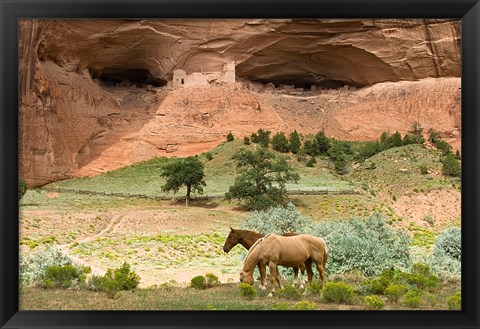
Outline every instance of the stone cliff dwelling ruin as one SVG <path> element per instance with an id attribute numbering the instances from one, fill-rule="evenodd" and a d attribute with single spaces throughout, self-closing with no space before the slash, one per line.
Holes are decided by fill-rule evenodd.
<path id="1" fill-rule="evenodd" d="M 454 148 L 459 148 L 461 139 L 461 94 L 459 89 L 461 73 L 461 19 L 391 20 L 386 19 L 308 20 L 269 19 L 195 20 L 70 20 L 20 20 L 19 61 L 19 92 L 21 99 L 19 113 L 19 172 L 30 186 L 39 186 L 54 181 L 104 172 L 157 156 L 190 156 L 209 150 L 224 140 L 232 130 L 236 136 L 249 135 L 260 127 L 273 131 L 297 131 L 308 134 L 324 130 L 331 137 L 348 140 L 374 140 L 384 131 L 398 131 L 405 135 L 414 120 L 439 131 Z"/>
<path id="2" fill-rule="evenodd" d="M 177 69 L 173 71 L 172 86 L 175 88 L 184 87 L 207 86 L 212 83 L 220 83 L 235 84 L 235 61 L 229 61 L 224 63 L 223 68 L 221 72 L 196 72 L 187 75 L 185 71 L 181 69 Z"/>

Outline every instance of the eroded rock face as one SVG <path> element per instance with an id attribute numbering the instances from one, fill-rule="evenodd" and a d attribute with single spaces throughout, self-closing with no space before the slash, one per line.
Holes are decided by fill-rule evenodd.
<path id="1" fill-rule="evenodd" d="M 51 59 L 67 70 L 81 72 L 88 70 L 92 76 L 116 79 L 123 75 L 127 78 L 134 70 L 143 71 L 145 81 L 160 85 L 170 80 L 174 68 L 184 69 L 187 73 L 220 70 L 224 62 L 231 60 L 237 62 L 237 77 L 266 82 L 297 84 L 316 84 L 336 87 L 346 85 L 365 86 L 380 82 L 419 79 L 427 77 L 460 76 L 460 21 L 444 20 L 167 20 L 121 21 L 66 20 L 41 23 L 42 31 L 37 53 L 41 60 Z"/>
<path id="2" fill-rule="evenodd" d="M 202 152 L 224 140 L 224 136 L 231 131 L 238 136 L 250 133 L 260 126 L 274 130 L 325 130 L 338 137 L 367 138 L 369 124 L 363 120 L 353 123 L 348 113 L 362 115 L 371 106 L 379 112 L 376 119 L 391 115 L 388 98 L 382 97 L 380 87 L 371 91 L 377 102 L 359 93 L 348 101 L 335 101 L 333 96 L 323 102 L 320 96 L 312 112 L 301 102 L 295 101 L 291 112 L 278 103 L 278 98 L 247 90 L 244 86 L 255 85 L 258 90 L 281 85 L 311 89 L 339 88 L 348 85 L 366 90 L 376 83 L 404 81 L 409 107 L 399 112 L 400 131 L 410 125 L 415 116 L 415 101 L 428 94 L 431 100 L 426 103 L 438 106 L 438 122 L 443 122 L 441 116 L 449 112 L 449 119 L 440 125 L 443 132 L 459 144 L 459 110 L 460 42 L 460 21 L 450 20 L 251 20 L 25 20 L 20 22 L 20 174 L 32 186 L 41 185 L 51 181 L 100 172 L 159 155 L 178 156 Z M 167 86 L 175 69 L 184 69 L 186 73 L 220 71 L 226 61 L 235 61 L 237 79 L 244 84 L 180 90 L 173 90 Z M 457 77 L 453 82 L 440 82 L 444 92 L 435 96 L 430 92 L 439 86 L 429 87 L 422 92 L 408 94 L 407 82 L 428 78 Z M 396 96 L 391 108 L 395 111 L 406 101 Z M 295 121 L 304 115 L 318 116 L 318 120 Z M 412 91 L 424 88 L 416 84 Z"/>

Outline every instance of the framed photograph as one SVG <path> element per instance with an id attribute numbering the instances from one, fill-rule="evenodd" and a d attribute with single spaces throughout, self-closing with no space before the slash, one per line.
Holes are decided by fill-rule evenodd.
<path id="1" fill-rule="evenodd" d="M 479 268 L 479 74 L 480 6 L 478 1 L 401 0 L 397 1 L 210 1 L 1 1 L 1 189 L 0 328 L 213 328 L 307 327 L 316 328 L 425 328 L 429 327 L 478 328 Z"/>

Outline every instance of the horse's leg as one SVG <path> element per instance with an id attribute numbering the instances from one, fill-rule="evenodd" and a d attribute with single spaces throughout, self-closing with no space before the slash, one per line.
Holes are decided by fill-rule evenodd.
<path id="1" fill-rule="evenodd" d="M 304 288 L 305 274 L 305 264 L 301 264 L 297 269 L 297 270 L 300 269 L 300 272 L 302 276 L 302 278 L 299 277 L 298 280 L 299 285 L 300 289 L 302 289 Z"/>
<path id="2" fill-rule="evenodd" d="M 310 258 L 306 260 L 304 264 L 307 272 L 308 278 L 308 283 L 311 284 L 313 278 L 312 261 Z"/>
<path id="3" fill-rule="evenodd" d="M 281 279 L 282 279 L 278 270 L 278 265 L 276 268 L 277 273 L 276 271 L 276 281 L 279 286 L 280 289 L 283 289 L 283 287 L 281 283 Z"/>
<path id="4" fill-rule="evenodd" d="M 319 272 L 319 277 L 320 275 L 319 281 L 321 281 L 322 285 L 322 291 L 325 286 L 325 270 L 323 262 L 323 260 L 319 260 L 321 261 L 315 261 L 317 268 Z"/>
<path id="5" fill-rule="evenodd" d="M 266 290 L 266 264 L 260 262 L 258 265 L 259 270 L 260 272 L 261 280 L 261 284 L 260 289 L 262 290 Z"/>
<path id="6" fill-rule="evenodd" d="M 296 281 L 297 281 L 298 273 L 299 268 L 297 267 L 293 267 L 294 276 L 293 280 L 292 287 L 295 287 Z"/>
<path id="7" fill-rule="evenodd" d="M 276 264 L 270 261 L 269 263 L 270 277 L 270 281 L 272 288 L 271 292 L 268 295 L 268 297 L 272 297 L 274 292 L 275 292 L 275 284 L 274 286 L 275 280 L 280 280 L 277 278 L 279 278 Z"/>

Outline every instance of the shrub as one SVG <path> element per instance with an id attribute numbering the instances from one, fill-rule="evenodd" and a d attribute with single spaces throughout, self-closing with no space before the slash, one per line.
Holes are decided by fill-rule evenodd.
<path id="1" fill-rule="evenodd" d="M 438 277 L 432 274 L 428 276 L 424 284 L 425 288 L 427 288 L 429 291 L 433 291 L 437 289 L 440 281 Z"/>
<path id="2" fill-rule="evenodd" d="M 231 133 L 227 134 L 226 138 L 227 142 L 231 142 L 234 141 L 234 137 L 232 133 L 230 132 Z"/>
<path id="3" fill-rule="evenodd" d="M 374 309 L 376 310 L 384 308 L 384 303 L 378 296 L 374 295 L 364 296 L 364 301 L 366 305 L 369 309 Z"/>
<path id="4" fill-rule="evenodd" d="M 209 161 L 213 159 L 213 154 L 210 152 L 206 152 L 205 155 L 207 159 L 208 161 L 209 159 Z"/>
<path id="5" fill-rule="evenodd" d="M 133 271 L 130 270 L 130 266 L 129 264 L 125 262 L 121 267 L 114 270 L 113 271 L 113 279 L 117 281 L 121 290 L 131 290 L 135 289 L 138 285 L 140 281 L 140 277 Z"/>
<path id="6" fill-rule="evenodd" d="M 442 169 L 443 174 L 448 176 L 459 177 L 461 176 L 461 166 L 459 161 L 457 160 L 453 154 L 449 153 L 442 158 L 441 162 L 443 166 Z"/>
<path id="7" fill-rule="evenodd" d="M 42 287 L 47 288 L 68 288 L 77 283 L 81 284 L 85 282 L 85 272 L 82 268 L 80 269 L 72 265 L 64 265 L 62 266 L 50 266 L 46 268 L 45 273 L 42 284 Z"/>
<path id="8" fill-rule="evenodd" d="M 423 164 L 419 166 L 420 172 L 420 173 L 424 175 L 428 174 L 428 167 L 424 164 Z"/>
<path id="9" fill-rule="evenodd" d="M 425 140 L 423 136 L 423 128 L 420 123 L 415 121 L 412 125 L 411 129 L 405 136 L 403 142 L 404 145 L 413 144 L 421 144 L 425 143 Z"/>
<path id="10" fill-rule="evenodd" d="M 385 142 L 389 149 L 390 148 L 395 147 L 399 147 L 403 145 L 403 143 L 401 135 L 397 130 L 395 133 L 388 137 L 387 138 Z"/>
<path id="11" fill-rule="evenodd" d="M 206 289 L 206 278 L 202 275 L 198 275 L 200 276 L 195 276 L 195 277 L 191 279 L 190 285 L 192 288 L 199 289 Z"/>
<path id="12" fill-rule="evenodd" d="M 301 215 L 296 209 L 294 203 L 290 203 L 285 207 L 272 207 L 267 210 L 255 211 L 250 214 L 243 223 L 242 228 L 257 231 L 264 234 L 272 233 L 281 234 L 288 232 L 301 233 L 308 233 L 311 222 L 310 219 Z"/>
<path id="13" fill-rule="evenodd" d="M 440 132 L 437 131 L 432 128 L 431 128 L 428 130 L 429 136 L 428 140 L 432 143 L 434 144 L 439 138 L 440 140 Z"/>
<path id="14" fill-rule="evenodd" d="M 319 281 L 315 280 L 313 280 L 310 285 L 307 286 L 307 290 L 309 294 L 313 294 L 312 295 L 321 293 L 322 289 L 322 285 Z"/>
<path id="15" fill-rule="evenodd" d="M 89 288 L 93 290 L 105 292 L 109 298 L 114 298 L 118 291 L 127 290 L 132 290 L 136 288 L 140 282 L 140 278 L 135 272 L 130 270 L 130 265 L 125 262 L 122 266 L 116 269 L 108 269 L 104 276 L 92 276 L 89 282 Z"/>
<path id="16" fill-rule="evenodd" d="M 451 153 L 452 153 L 452 146 L 445 141 L 439 139 L 437 140 L 436 140 L 434 144 L 437 149 L 442 152 L 443 155 L 447 155 Z"/>
<path id="17" fill-rule="evenodd" d="M 439 282 L 439 278 L 431 273 L 431 269 L 427 264 L 421 263 L 415 263 L 412 267 L 411 273 L 403 273 L 396 278 L 398 282 L 409 283 L 407 284 L 415 286 L 418 288 L 428 288 L 429 290 L 433 290 L 437 287 Z"/>
<path id="18" fill-rule="evenodd" d="M 408 289 L 405 285 L 399 284 L 389 285 L 384 291 L 384 295 L 391 301 L 394 302 L 398 302 L 399 299 L 405 294 Z"/>
<path id="19" fill-rule="evenodd" d="M 244 145 L 248 145 L 252 144 L 250 142 L 250 138 L 246 136 L 245 136 L 243 140 Z"/>
<path id="20" fill-rule="evenodd" d="M 273 136 L 271 141 L 272 147 L 275 150 L 284 153 L 288 152 L 289 150 L 288 140 L 283 132 L 278 132 Z"/>
<path id="21" fill-rule="evenodd" d="M 417 308 L 420 306 L 421 298 L 422 293 L 420 292 L 422 291 L 417 288 L 406 293 L 405 297 L 402 303 L 406 306 Z"/>
<path id="22" fill-rule="evenodd" d="M 461 228 L 447 228 L 439 234 L 435 240 L 435 246 L 431 257 L 429 257 L 428 262 L 434 272 L 443 277 L 459 276 L 461 273 Z"/>
<path id="23" fill-rule="evenodd" d="M 458 292 L 453 295 L 449 296 L 447 299 L 448 309 L 451 310 L 461 310 L 461 292 Z"/>
<path id="24" fill-rule="evenodd" d="M 348 303 L 352 302 L 354 294 L 354 288 L 344 282 L 328 282 L 325 286 L 322 296 L 328 302 L 332 302 L 339 303 L 343 302 Z"/>
<path id="25" fill-rule="evenodd" d="M 239 288 L 241 297 L 246 299 L 248 300 L 252 300 L 256 297 L 257 293 L 254 287 L 248 284 L 244 283 L 240 283 Z"/>
<path id="26" fill-rule="evenodd" d="M 281 289 L 276 292 L 276 295 L 282 298 L 288 299 L 291 300 L 298 300 L 301 298 L 301 294 L 300 293 L 295 287 L 287 285 L 282 289 Z"/>
<path id="27" fill-rule="evenodd" d="M 43 249 L 33 254 L 25 256 L 21 255 L 19 267 L 19 279 L 20 287 L 24 287 L 32 285 L 41 285 L 46 269 L 51 266 L 57 266 L 72 265 L 73 263 L 71 259 L 62 253 L 62 251 L 56 247 Z"/>
<path id="28" fill-rule="evenodd" d="M 425 301 L 429 303 L 431 306 L 435 306 L 437 304 L 438 300 L 436 295 L 430 293 L 426 293 L 424 296 Z"/>
<path id="29" fill-rule="evenodd" d="M 381 278 L 372 279 L 368 279 L 364 280 L 361 284 L 363 292 L 364 291 L 374 294 L 383 294 L 385 290 L 389 283 L 389 282 L 384 279 L 385 278 L 379 277 Z"/>
<path id="30" fill-rule="evenodd" d="M 327 266 L 329 273 L 343 273 L 358 270 L 367 276 L 378 275 L 385 269 L 400 267 L 406 268 L 410 266 L 410 255 L 409 251 L 410 241 L 406 233 L 402 230 L 394 230 L 382 219 L 378 216 L 374 217 L 369 217 L 363 220 L 352 218 L 347 221 L 324 221 L 316 223 L 312 225 L 311 234 L 324 238 L 329 250 L 329 256 Z"/>
<path id="31" fill-rule="evenodd" d="M 219 279 L 216 275 L 211 273 L 207 273 L 205 276 L 205 284 L 206 288 L 210 288 L 216 286 L 220 284 L 220 280 Z"/>
<path id="32" fill-rule="evenodd" d="M 414 263 L 412 266 L 411 273 L 416 274 L 423 276 L 429 276 L 431 273 L 430 267 L 426 264 L 422 263 Z"/>
<path id="33" fill-rule="evenodd" d="M 371 141 L 363 144 L 360 148 L 358 152 L 357 159 L 358 160 L 362 162 L 366 159 L 369 158 L 382 151 L 381 144 L 377 141 Z"/>
<path id="34" fill-rule="evenodd" d="M 300 162 L 305 162 L 306 160 L 307 155 L 304 149 L 302 147 L 297 153 L 297 161 Z"/>
<path id="35" fill-rule="evenodd" d="M 27 191 L 28 187 L 26 181 L 22 179 L 20 179 L 19 182 L 19 201 L 21 200 Z"/>
<path id="36" fill-rule="evenodd" d="M 315 163 L 316 165 L 316 161 L 315 157 L 312 156 L 306 164 L 307 167 L 314 167 Z"/>

